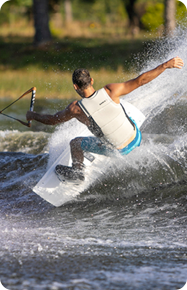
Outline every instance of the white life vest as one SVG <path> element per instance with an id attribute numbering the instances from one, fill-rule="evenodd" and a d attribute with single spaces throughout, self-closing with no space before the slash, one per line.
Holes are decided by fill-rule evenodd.
<path id="1" fill-rule="evenodd" d="M 78 102 L 79 105 L 83 111 L 89 119 L 94 121 L 101 131 L 103 136 L 100 135 L 95 132 L 93 132 L 97 137 L 102 137 L 115 147 L 118 148 L 122 146 L 131 138 L 134 133 L 135 128 L 133 124 L 126 114 L 121 104 L 116 104 L 110 97 L 107 93 L 104 88 L 102 88 L 94 93 L 93 95 L 87 98 L 84 98 Z M 92 131 L 94 130 L 89 129 Z"/>

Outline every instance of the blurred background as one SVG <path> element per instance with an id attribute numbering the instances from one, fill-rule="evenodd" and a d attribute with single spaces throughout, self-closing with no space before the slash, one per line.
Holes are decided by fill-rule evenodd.
<path id="1" fill-rule="evenodd" d="M 173 0 L 100 0 L 11 0 L 2 5 L 0 13 L 0 99 L 18 97 L 32 86 L 37 86 L 37 98 L 70 99 L 76 97 L 71 82 L 71 73 L 78 67 L 85 67 L 90 70 L 95 82 L 96 89 L 110 82 L 126 80 L 140 72 L 143 65 L 149 58 L 153 59 L 155 55 L 155 48 L 153 56 L 151 48 L 162 39 L 175 37 L 177 27 L 186 27 L 187 11 L 185 6 L 181 1 Z"/>

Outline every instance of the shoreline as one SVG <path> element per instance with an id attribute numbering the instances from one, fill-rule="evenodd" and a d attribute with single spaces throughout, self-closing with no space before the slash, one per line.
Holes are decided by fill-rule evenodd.
<path id="1" fill-rule="evenodd" d="M 59 72 L 36 70 L 32 69 L 31 71 L 22 70 L 18 71 L 14 70 L 9 70 L 5 72 L 0 71 L 1 86 L 0 91 L 0 99 L 8 98 L 11 99 L 17 98 L 23 94 L 24 92 L 33 87 L 37 88 L 36 94 L 37 98 L 44 99 L 44 98 L 55 99 L 71 99 L 79 97 L 74 90 L 72 82 L 72 73 L 60 71 Z M 131 72 L 125 72 L 120 68 L 115 72 L 109 71 L 102 69 L 99 71 L 94 71 L 90 70 L 90 75 L 94 78 L 95 82 L 94 86 L 96 90 L 102 87 L 108 83 L 115 82 L 120 82 L 125 81 L 133 77 L 136 77 L 136 74 Z"/>

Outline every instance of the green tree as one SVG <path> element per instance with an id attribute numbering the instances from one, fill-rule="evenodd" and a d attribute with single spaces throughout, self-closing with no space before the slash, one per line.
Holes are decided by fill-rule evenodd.
<path id="1" fill-rule="evenodd" d="M 155 3 L 153 2 L 149 2 L 151 3 L 148 3 L 144 14 L 141 19 L 141 21 L 143 25 L 144 28 L 149 31 L 154 31 L 158 29 L 162 25 L 164 25 L 164 17 L 163 19 L 164 11 L 164 3 L 159 2 Z"/>
<path id="2" fill-rule="evenodd" d="M 26 12 L 31 9 L 32 5 L 32 0 L 16 0 L 12 1 L 9 1 L 4 4 L 6 5 L 3 5 L 1 10 L 0 11 L 0 24 L 7 23 L 9 23 L 9 25 L 12 21 L 13 20 L 17 19 L 17 17 L 21 17 L 19 16 L 23 14 L 19 11 L 21 10 Z"/>
<path id="3" fill-rule="evenodd" d="M 160 28 L 160 27 L 165 29 L 164 34 L 168 36 L 172 36 L 176 26 L 179 25 L 182 27 L 186 27 L 187 25 L 187 11 L 185 6 L 182 2 L 175 0 L 176 1 L 171 0 L 168 6 L 168 2 L 166 6 L 166 4 L 165 0 L 161 0 L 157 1 L 151 1 L 146 4 L 145 8 L 145 12 L 142 17 L 141 19 L 144 29 L 149 30 L 147 31 L 152 31 L 156 30 Z M 169 5 L 171 5 L 172 3 L 172 8 L 171 6 L 169 10 Z"/>
<path id="4" fill-rule="evenodd" d="M 108 22 L 112 22 L 124 19 L 126 16 L 126 11 L 123 4 L 122 0 L 92 0 L 72 0 L 73 9 L 73 13 L 76 19 L 82 20 L 97 21 L 104 23 Z"/>

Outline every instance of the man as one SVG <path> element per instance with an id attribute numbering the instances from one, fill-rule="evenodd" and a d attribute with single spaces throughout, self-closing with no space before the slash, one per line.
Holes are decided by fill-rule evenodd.
<path id="1" fill-rule="evenodd" d="M 141 139 L 141 133 L 135 123 L 126 114 L 124 109 L 120 104 L 120 96 L 125 95 L 156 78 L 168 68 L 176 68 L 180 69 L 184 66 L 182 58 L 175 57 L 153 69 L 147 72 L 142 74 L 136 78 L 122 83 L 114 83 L 108 84 L 96 92 L 93 86 L 94 80 L 90 76 L 89 72 L 85 69 L 79 69 L 75 70 L 72 76 L 73 86 L 77 93 L 82 97 L 81 101 L 74 101 L 67 106 L 64 110 L 60 111 L 53 115 L 44 115 L 28 111 L 26 116 L 27 120 L 34 120 L 47 125 L 54 125 L 68 121 L 73 118 L 75 118 L 82 123 L 86 125 L 95 136 L 96 137 L 78 137 L 70 141 L 72 160 L 72 167 L 57 165 L 56 172 L 59 178 L 64 177 L 68 179 L 77 179 L 84 180 L 83 164 L 85 151 L 105 155 L 109 155 L 117 151 L 121 154 L 125 155 L 132 151 L 136 147 L 140 145 Z"/>

